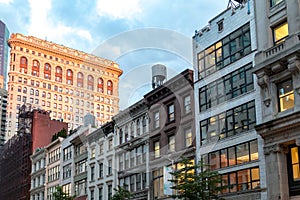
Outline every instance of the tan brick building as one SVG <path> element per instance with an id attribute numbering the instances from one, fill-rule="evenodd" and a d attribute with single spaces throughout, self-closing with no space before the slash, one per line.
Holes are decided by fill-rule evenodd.
<path id="1" fill-rule="evenodd" d="M 40 108 L 51 111 L 51 117 L 58 120 L 62 119 L 69 124 L 69 129 L 73 129 L 82 124 L 84 115 L 90 113 L 96 117 L 96 127 L 111 119 L 111 117 L 117 113 L 119 108 L 118 85 L 119 77 L 122 73 L 122 71 L 115 62 L 60 45 L 44 40 L 30 36 L 25 36 L 21 34 L 12 34 L 8 42 L 10 49 L 10 66 L 8 86 L 7 128 L 6 140 L 13 136 L 18 129 L 17 119 L 19 106 L 25 103 L 31 103 L 33 107 Z"/>

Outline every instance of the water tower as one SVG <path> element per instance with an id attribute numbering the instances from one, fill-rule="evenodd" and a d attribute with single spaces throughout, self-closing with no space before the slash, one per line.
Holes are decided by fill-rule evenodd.
<path id="1" fill-rule="evenodd" d="M 152 88 L 154 89 L 163 84 L 166 79 L 167 75 L 167 73 L 166 66 L 165 66 L 161 64 L 157 64 L 153 66 L 152 67 Z"/>

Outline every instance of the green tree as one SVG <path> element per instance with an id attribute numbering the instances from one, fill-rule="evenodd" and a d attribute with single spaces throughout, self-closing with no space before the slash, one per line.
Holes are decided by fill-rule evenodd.
<path id="1" fill-rule="evenodd" d="M 51 195 L 53 195 L 53 199 L 56 200 L 72 200 L 76 197 L 72 196 L 74 197 L 70 197 L 67 193 L 63 192 L 63 190 L 61 186 L 57 186 L 55 189 L 57 190 Z"/>
<path id="2" fill-rule="evenodd" d="M 170 180 L 173 184 L 172 189 L 176 191 L 176 194 L 170 195 L 174 198 L 189 200 L 222 200 L 218 195 L 222 189 L 221 185 L 222 181 L 221 176 L 216 172 L 210 171 L 208 167 L 202 162 L 198 164 L 194 164 L 192 160 L 185 158 L 183 158 L 179 165 L 180 167 L 176 171 L 170 172 L 174 179 Z"/>
<path id="3" fill-rule="evenodd" d="M 118 186 L 117 190 L 115 187 L 114 189 L 116 193 L 113 195 L 112 200 L 126 200 L 131 198 L 132 196 L 130 192 L 124 187 L 126 186 L 125 184 L 122 188 L 122 186 Z"/>

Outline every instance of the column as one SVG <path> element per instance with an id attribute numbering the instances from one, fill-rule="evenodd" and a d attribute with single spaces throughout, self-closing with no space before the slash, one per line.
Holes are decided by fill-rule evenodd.
<path id="1" fill-rule="evenodd" d="M 268 199 L 273 200 L 285 199 L 289 199 L 288 177 L 287 168 L 286 155 L 288 152 L 288 148 L 285 146 L 281 144 L 275 144 L 275 145 L 264 147 L 264 151 L 266 162 L 267 187 Z"/>

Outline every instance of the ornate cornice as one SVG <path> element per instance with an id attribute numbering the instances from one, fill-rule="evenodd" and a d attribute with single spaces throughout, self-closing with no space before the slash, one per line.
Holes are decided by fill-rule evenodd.
<path id="1" fill-rule="evenodd" d="M 91 64 L 96 66 L 105 67 L 109 67 L 109 69 L 115 71 L 118 75 L 119 77 L 122 73 L 122 71 L 118 66 L 118 64 L 110 60 L 102 58 L 80 51 L 61 45 L 51 42 L 44 40 L 31 36 L 25 36 L 19 33 L 13 34 L 15 33 L 13 33 L 8 41 L 8 44 L 10 47 L 14 46 L 11 44 L 14 44 L 19 43 L 24 45 L 33 47 L 37 49 L 41 49 L 43 51 L 51 52 L 51 53 L 77 60 L 80 62 L 85 63 Z"/>

